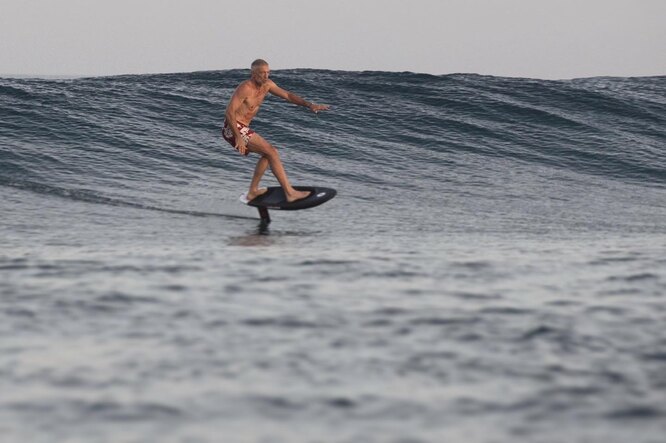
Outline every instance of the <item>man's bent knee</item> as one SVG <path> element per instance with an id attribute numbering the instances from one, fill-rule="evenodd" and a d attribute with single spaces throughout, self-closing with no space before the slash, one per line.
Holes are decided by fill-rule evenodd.
<path id="1" fill-rule="evenodd" d="M 277 149 L 273 145 L 269 145 L 264 155 L 270 159 L 271 158 L 279 158 L 279 153 Z"/>
<path id="2" fill-rule="evenodd" d="M 255 139 L 256 136 L 250 140 L 249 149 L 254 152 L 259 154 L 264 157 L 269 158 L 278 157 L 278 152 L 275 147 L 259 137 Z"/>

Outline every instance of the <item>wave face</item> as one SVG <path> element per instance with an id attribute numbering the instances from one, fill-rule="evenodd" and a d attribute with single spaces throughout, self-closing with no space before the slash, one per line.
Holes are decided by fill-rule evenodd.
<path id="1" fill-rule="evenodd" d="M 558 81 L 463 75 L 434 76 L 405 73 L 288 70 L 275 72 L 272 78 L 281 86 L 314 101 L 331 104 L 332 110 L 317 116 L 277 99 L 268 99 L 252 126 L 282 151 L 292 181 L 332 185 L 365 202 L 389 206 L 401 212 L 430 207 L 455 207 L 471 218 L 490 218 L 496 226 L 510 212 L 521 226 L 549 218 L 550 202 L 561 202 L 573 212 L 593 206 L 591 192 L 604 202 L 597 209 L 600 214 L 608 212 L 608 204 L 654 206 L 666 184 L 666 77 L 638 78 L 598 78 Z M 246 186 L 254 163 L 237 155 L 219 136 L 225 107 L 234 87 L 247 76 L 245 70 L 181 74 L 126 76 L 66 80 L 0 79 L 0 185 L 96 202 L 190 209 L 193 201 L 209 198 L 213 192 L 236 194 Z M 498 214 L 498 200 L 513 207 Z M 547 216 L 530 220 L 535 213 L 543 213 Z"/>

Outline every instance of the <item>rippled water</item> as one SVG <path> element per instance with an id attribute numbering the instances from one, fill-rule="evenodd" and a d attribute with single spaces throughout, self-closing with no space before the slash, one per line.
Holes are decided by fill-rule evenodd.
<path id="1" fill-rule="evenodd" d="M 71 442 L 437 442 L 554 441 L 659 442 L 666 431 L 666 234 L 665 78 L 596 78 L 560 82 L 459 75 L 437 77 L 404 73 L 361 73 L 301 70 L 274 72 L 275 82 L 314 101 L 332 104 L 332 111 L 316 116 L 271 98 L 252 127 L 278 146 L 294 184 L 335 186 L 338 196 L 318 209 L 272 214 L 273 224 L 261 227 L 255 211 L 238 203 L 255 165 L 219 139 L 220 124 L 231 89 L 247 74 L 239 71 L 65 80 L 0 79 L 0 434 L 6 442 Z"/>

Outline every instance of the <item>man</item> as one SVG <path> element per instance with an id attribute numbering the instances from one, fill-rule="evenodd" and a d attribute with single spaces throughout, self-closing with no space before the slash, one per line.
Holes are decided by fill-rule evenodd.
<path id="1" fill-rule="evenodd" d="M 223 138 L 233 146 L 241 155 L 248 155 L 251 151 L 261 156 L 256 166 L 247 197 L 249 201 L 266 192 L 266 188 L 258 188 L 260 181 L 268 165 L 282 187 L 289 202 L 295 201 L 307 197 L 311 192 L 296 191 L 290 184 L 276 148 L 270 144 L 261 136 L 249 128 L 251 122 L 258 112 L 261 104 L 269 93 L 295 104 L 306 107 L 316 114 L 320 111 L 329 109 L 329 105 L 319 105 L 308 102 L 297 95 L 278 87 L 273 81 L 269 79 L 270 71 L 268 63 L 264 60 L 258 59 L 251 64 L 251 78 L 242 82 L 236 89 L 227 106 L 223 130 Z"/>

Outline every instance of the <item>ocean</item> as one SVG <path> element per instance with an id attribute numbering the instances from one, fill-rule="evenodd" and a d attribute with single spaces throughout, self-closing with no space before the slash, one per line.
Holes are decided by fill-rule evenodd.
<path id="1" fill-rule="evenodd" d="M 292 184 L 333 187 L 339 195 L 322 206 L 302 211 L 271 211 L 272 224 L 262 226 L 256 210 L 237 201 L 247 189 L 257 158 L 240 156 L 220 136 L 226 105 L 236 85 L 249 76 L 246 70 L 65 79 L 0 78 L 0 440 L 4 442 L 262 442 L 410 443 L 427 442 L 662 442 L 666 431 L 666 77 L 592 78 L 555 81 L 459 74 L 437 76 L 404 72 L 354 72 L 301 69 L 273 71 L 272 79 L 280 86 L 332 109 L 316 114 L 270 96 L 251 127 L 278 148 Z M 268 172 L 262 185 L 278 185 Z"/>

